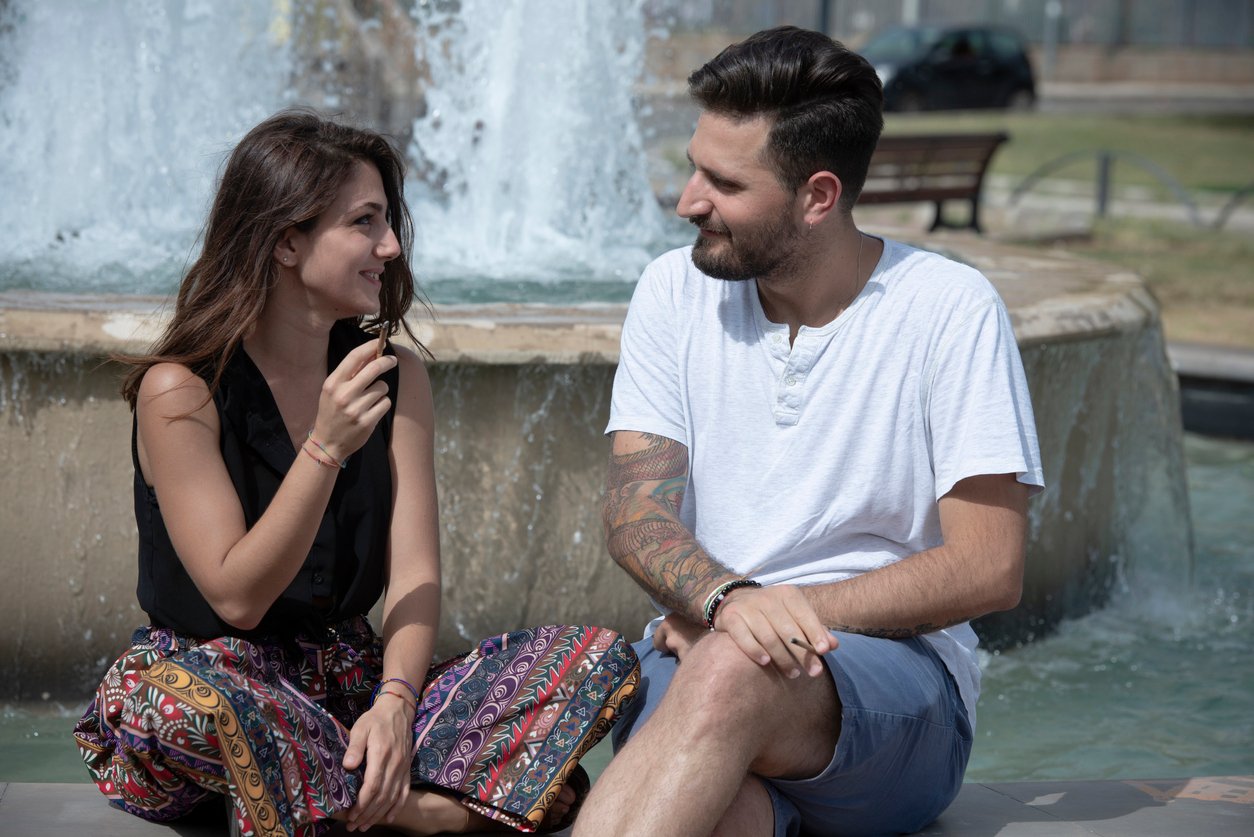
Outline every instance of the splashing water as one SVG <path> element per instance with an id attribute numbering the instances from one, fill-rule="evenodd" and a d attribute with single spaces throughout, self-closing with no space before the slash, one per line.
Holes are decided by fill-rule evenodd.
<path id="1" fill-rule="evenodd" d="M 49 291 L 163 293 L 173 289 L 178 269 L 187 258 L 205 214 L 215 172 L 224 152 L 250 127 L 281 106 L 290 69 L 282 20 L 273 16 L 268 5 L 237 0 L 100 4 L 92 2 L 14 0 L 0 6 L 0 226 L 7 232 L 0 244 L 0 287 Z"/>
<path id="2" fill-rule="evenodd" d="M 648 182 L 641 137 L 632 107 L 632 87 L 643 66 L 644 25 L 641 1 L 579 4 L 532 0 L 503 4 L 494 0 L 464 0 L 457 12 L 426 11 L 425 30 L 436 34 L 418 45 L 432 78 L 426 96 L 427 112 L 416 121 L 412 154 L 427 185 L 416 204 L 421 256 L 428 276 L 438 281 L 463 277 L 468 267 L 481 276 L 499 280 L 578 279 L 634 281 L 662 236 L 661 214 Z"/>
<path id="3" fill-rule="evenodd" d="M 325 25 L 328 17 L 317 3 L 186 0 L 108 4 L 77 0 L 13 0 L 0 6 L 0 220 L 0 288 L 81 293 L 170 293 L 195 247 L 221 160 L 249 127 L 301 96 L 332 105 L 343 98 L 336 90 L 310 90 L 312 73 L 294 76 L 313 40 L 293 28 Z M 623 299 L 651 254 L 662 249 L 663 218 L 649 184 L 632 95 L 644 61 L 643 0 L 573 5 L 552 0 L 464 0 L 458 4 L 419 2 L 413 7 L 418 72 L 424 79 L 425 112 L 416 120 L 409 150 L 417 180 L 409 185 L 418 231 L 416 263 L 421 278 L 434 281 L 437 301 L 522 300 L 535 291 L 548 301 L 579 299 L 578 285 L 616 285 L 609 298 Z"/>

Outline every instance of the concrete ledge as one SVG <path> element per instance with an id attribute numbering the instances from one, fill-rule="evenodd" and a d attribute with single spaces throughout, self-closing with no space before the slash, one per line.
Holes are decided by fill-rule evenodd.
<path id="1" fill-rule="evenodd" d="M 1254 775 L 1170 780 L 1051 781 L 965 785 L 953 805 L 935 823 L 918 833 L 923 837 L 1131 837 L 1178 837 L 1185 834 L 1212 837 L 1243 837 L 1254 832 Z M 42 835 L 46 837 L 112 837 L 175 834 L 185 837 L 216 837 L 225 833 L 224 817 L 211 809 L 198 819 L 167 826 L 151 824 L 108 806 L 93 784 L 0 784 L 0 835 Z M 371 834 L 389 835 L 397 833 L 386 829 L 371 829 Z"/>
<path id="2" fill-rule="evenodd" d="M 420 342 L 427 346 L 441 363 L 506 365 L 539 364 L 616 364 L 625 305 L 560 306 L 516 304 L 466 306 L 439 306 L 433 321 L 420 312 L 412 314 L 410 324 Z M 0 352 L 50 353 L 97 356 L 146 350 L 160 333 L 168 317 L 170 301 L 164 298 L 137 296 L 98 297 L 28 292 L 0 292 Z"/>
<path id="3" fill-rule="evenodd" d="M 1047 342 L 1090 340 L 1134 331 L 1157 324 L 1157 307 L 1137 275 L 1065 254 L 1043 254 L 957 233 L 930 235 L 926 246 L 979 269 L 990 278 L 1008 305 L 1021 347 Z M 625 304 L 597 304 L 562 306 L 531 304 L 437 305 L 433 321 L 417 309 L 409 321 L 419 340 L 431 350 L 439 363 L 504 365 L 543 364 L 616 364 Z M 168 316 L 170 301 L 162 297 L 77 295 L 12 291 L 0 292 L 0 353 L 59 353 L 94 356 L 144 350 L 157 338 Z"/>

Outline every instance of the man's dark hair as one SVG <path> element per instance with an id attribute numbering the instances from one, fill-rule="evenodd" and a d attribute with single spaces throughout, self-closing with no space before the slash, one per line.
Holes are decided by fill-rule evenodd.
<path id="1" fill-rule="evenodd" d="M 727 48 L 688 77 L 689 94 L 708 112 L 733 118 L 748 119 L 762 116 L 772 120 L 767 149 L 774 172 L 785 189 L 796 190 L 816 172 L 826 170 L 840 178 L 843 188 L 840 204 L 845 210 L 851 209 L 863 187 L 870 160 L 883 126 L 883 89 L 875 70 L 864 58 L 821 33 L 788 26 L 765 30 Z"/>

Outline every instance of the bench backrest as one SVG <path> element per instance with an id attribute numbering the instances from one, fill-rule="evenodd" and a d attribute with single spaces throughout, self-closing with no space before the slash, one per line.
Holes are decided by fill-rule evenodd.
<path id="1" fill-rule="evenodd" d="M 985 171 L 994 152 L 1008 138 L 1008 134 L 1001 132 L 985 134 L 946 134 L 881 136 L 871 161 L 865 186 L 859 198 L 859 204 L 887 203 L 908 200 L 941 200 L 951 198 L 973 198 L 978 195 Z"/>

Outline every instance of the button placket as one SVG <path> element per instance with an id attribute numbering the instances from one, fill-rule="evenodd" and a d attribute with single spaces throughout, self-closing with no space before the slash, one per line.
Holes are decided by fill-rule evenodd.
<path id="1" fill-rule="evenodd" d="M 788 404 L 794 412 L 798 412 L 801 405 L 805 381 L 815 358 L 815 348 L 812 334 L 803 328 L 798 333 L 793 342 L 792 349 L 782 379 L 783 388 Z"/>

